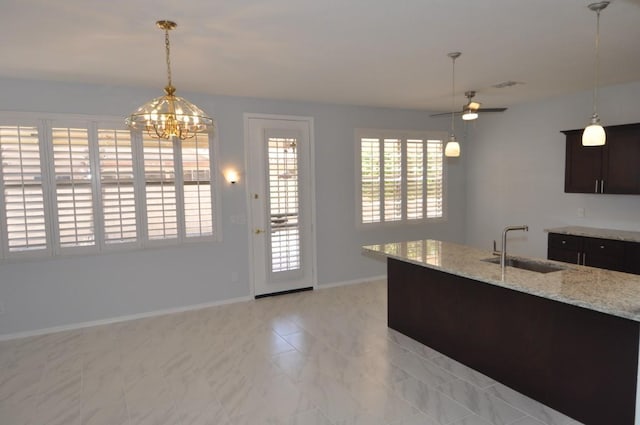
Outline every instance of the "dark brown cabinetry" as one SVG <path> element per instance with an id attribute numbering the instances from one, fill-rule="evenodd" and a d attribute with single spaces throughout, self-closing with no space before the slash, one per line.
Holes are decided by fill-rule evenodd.
<path id="1" fill-rule="evenodd" d="M 548 238 L 548 259 L 582 265 L 630 273 L 640 274 L 640 243 L 561 234 L 549 233 Z"/>
<path id="2" fill-rule="evenodd" d="M 606 145 L 599 147 L 583 147 L 581 140 L 583 129 L 563 131 L 566 137 L 565 192 L 572 193 L 636 194 L 640 194 L 640 123 L 605 127 L 607 138 Z"/>

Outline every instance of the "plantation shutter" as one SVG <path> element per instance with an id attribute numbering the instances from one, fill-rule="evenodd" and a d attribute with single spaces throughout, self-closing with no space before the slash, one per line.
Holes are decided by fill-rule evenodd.
<path id="1" fill-rule="evenodd" d="M 380 203 L 381 178 L 380 153 L 380 140 L 376 138 L 362 138 L 360 142 L 361 160 L 361 219 L 362 223 L 369 223 L 380 222 L 380 216 L 381 212 Z"/>
<path id="2" fill-rule="evenodd" d="M 173 142 L 168 140 L 153 139 L 145 134 L 143 140 L 143 152 L 145 187 L 148 238 L 151 240 L 178 238 L 177 207 Z"/>
<path id="3" fill-rule="evenodd" d="M 402 159 L 402 144 L 400 139 L 384 139 L 384 150 L 383 154 L 384 162 L 383 166 L 384 174 L 383 180 L 384 184 L 384 221 L 398 221 L 402 219 Z"/>
<path id="4" fill-rule="evenodd" d="M 438 218 L 443 217 L 444 180 L 444 168 L 443 141 L 439 140 L 427 140 L 427 160 L 426 181 L 427 185 L 426 202 L 426 216 L 429 218 Z"/>
<path id="5" fill-rule="evenodd" d="M 93 197 L 91 179 L 92 175 L 90 161 L 88 132 L 87 128 L 57 128 L 53 127 L 52 132 L 54 173 L 56 189 L 57 217 L 60 246 L 65 247 L 91 246 L 95 244 L 93 204 Z"/>
<path id="6" fill-rule="evenodd" d="M 45 221 L 45 210 L 38 128 L 34 126 L 0 126 L 0 156 L 1 162 L 0 173 L 2 177 L 3 189 L 4 217 L 6 225 L 7 248 L 10 253 L 24 251 L 47 250 L 47 243 Z"/>
<path id="7" fill-rule="evenodd" d="M 184 210 L 186 237 L 195 237 L 213 235 L 213 214 L 211 190 L 211 174 L 209 144 L 209 138 L 207 134 L 200 133 L 190 139 L 186 140 L 181 143 L 183 183 L 184 193 Z"/>
<path id="8" fill-rule="evenodd" d="M 425 183 L 424 180 L 424 140 L 409 139 L 406 143 L 406 178 L 407 182 L 406 187 L 406 207 L 407 219 L 411 220 L 424 218 L 423 204 Z"/>
<path id="9" fill-rule="evenodd" d="M 126 130 L 98 129 L 98 138 L 102 210 L 105 244 L 111 244 L 133 242 L 137 241 L 137 226 L 134 178 L 133 157 L 130 131 Z"/>

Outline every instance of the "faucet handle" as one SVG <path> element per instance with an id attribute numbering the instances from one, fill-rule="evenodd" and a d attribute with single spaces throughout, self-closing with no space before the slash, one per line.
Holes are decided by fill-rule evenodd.
<path id="1" fill-rule="evenodd" d="M 492 254 L 495 255 L 501 255 L 501 251 L 498 251 L 497 249 L 497 245 L 496 240 L 493 240 L 493 249 Z"/>

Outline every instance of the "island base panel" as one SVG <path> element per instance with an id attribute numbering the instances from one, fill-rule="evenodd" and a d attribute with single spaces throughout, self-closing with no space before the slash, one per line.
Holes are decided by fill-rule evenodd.
<path id="1" fill-rule="evenodd" d="M 393 259 L 388 259 L 388 326 L 428 346 L 479 371 L 520 392 L 588 425 L 634 425 L 638 363 L 639 324 L 633 321 L 539 297 Z"/>

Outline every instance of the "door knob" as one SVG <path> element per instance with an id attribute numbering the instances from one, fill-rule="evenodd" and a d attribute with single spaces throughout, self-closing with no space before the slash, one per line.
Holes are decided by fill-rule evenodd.
<path id="1" fill-rule="evenodd" d="M 254 233 L 257 234 L 265 233 L 264 232 L 264 230 L 262 229 L 255 229 Z"/>

